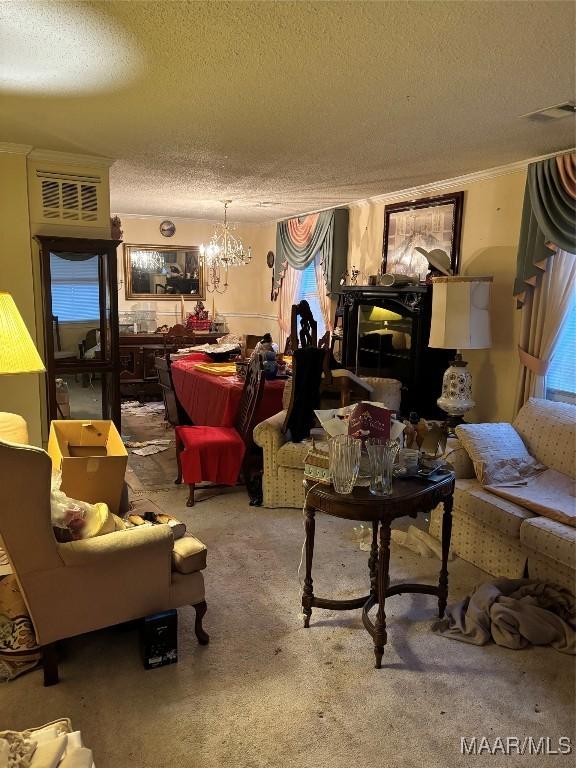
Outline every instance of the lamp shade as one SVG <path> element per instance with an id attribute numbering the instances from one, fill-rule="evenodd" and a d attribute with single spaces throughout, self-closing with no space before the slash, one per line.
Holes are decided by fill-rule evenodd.
<path id="1" fill-rule="evenodd" d="M 11 374 L 43 372 L 45 368 L 31 337 L 11 295 L 0 291 L 0 374 Z"/>
<path id="2" fill-rule="evenodd" d="M 479 349 L 491 347 L 490 317 L 489 312 L 492 277 L 472 277 L 456 276 L 432 278 L 432 312 L 429 347 L 452 349 Z"/>

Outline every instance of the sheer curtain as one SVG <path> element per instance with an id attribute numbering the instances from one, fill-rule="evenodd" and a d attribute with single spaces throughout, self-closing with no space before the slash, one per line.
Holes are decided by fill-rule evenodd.
<path id="1" fill-rule="evenodd" d="M 301 272 L 287 264 L 279 293 L 278 310 L 279 340 L 278 341 L 280 351 L 283 352 L 285 347 L 286 341 L 291 332 L 291 310 L 298 293 L 301 277 Z"/>
<path id="2" fill-rule="evenodd" d="M 324 266 L 320 255 L 316 255 L 315 260 L 315 269 L 317 288 L 319 303 L 323 318 L 326 330 L 331 333 L 333 329 L 333 325 L 331 317 L 332 312 L 330 295 L 328 296 L 326 283 L 324 277 Z"/>
<path id="3" fill-rule="evenodd" d="M 576 282 L 576 255 L 559 249 L 548 260 L 547 268 L 538 278 L 534 290 L 527 293 L 525 302 L 522 308 L 522 317 L 520 334 L 519 353 L 522 366 L 517 394 L 516 407 L 517 411 L 530 397 L 545 397 L 546 373 L 562 328 L 563 322 L 569 307 L 572 293 Z"/>

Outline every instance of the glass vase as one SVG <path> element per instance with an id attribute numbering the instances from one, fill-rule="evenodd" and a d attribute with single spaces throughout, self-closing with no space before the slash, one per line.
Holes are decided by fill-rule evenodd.
<path id="1" fill-rule="evenodd" d="M 360 465 L 361 445 L 361 440 L 345 435 L 340 435 L 329 440 L 330 469 L 334 490 L 340 494 L 347 494 L 351 493 L 357 479 Z"/>
<path id="2" fill-rule="evenodd" d="M 370 492 L 375 495 L 381 496 L 390 495 L 392 491 L 393 466 L 399 447 L 398 442 L 379 438 L 368 438 L 365 443 L 367 448 L 370 465 Z"/>

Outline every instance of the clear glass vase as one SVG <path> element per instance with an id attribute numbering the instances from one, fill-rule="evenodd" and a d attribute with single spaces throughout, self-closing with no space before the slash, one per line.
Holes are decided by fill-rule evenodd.
<path id="1" fill-rule="evenodd" d="M 334 489 L 337 493 L 344 494 L 350 494 L 357 480 L 360 464 L 361 444 L 361 440 L 345 435 L 340 435 L 329 440 L 330 470 Z"/>
<path id="2" fill-rule="evenodd" d="M 391 494 L 392 488 L 393 466 L 399 447 L 398 442 L 379 438 L 368 438 L 365 443 L 367 448 L 370 464 L 370 493 L 382 496 Z"/>

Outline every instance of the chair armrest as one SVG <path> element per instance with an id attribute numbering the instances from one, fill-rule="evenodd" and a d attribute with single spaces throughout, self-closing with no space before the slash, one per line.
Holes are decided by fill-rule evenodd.
<path id="1" fill-rule="evenodd" d="M 58 544 L 58 551 L 65 567 L 29 574 L 22 581 L 23 592 L 31 614 L 39 643 L 43 644 L 150 614 L 165 609 L 170 605 L 172 534 L 169 525 L 155 525 L 120 531 L 84 540 Z"/>
<path id="2" fill-rule="evenodd" d="M 135 562 L 141 562 L 143 567 L 152 566 L 152 562 L 165 560 L 169 573 L 173 543 L 173 536 L 169 525 L 154 525 L 152 526 L 143 526 L 133 529 L 115 532 L 87 539 L 58 544 L 58 550 L 65 566 L 72 567 L 96 566 L 109 568 L 118 565 L 124 569 L 129 563 L 132 568 Z"/>
<path id="3" fill-rule="evenodd" d="M 284 410 L 280 412 L 260 423 L 253 429 L 253 436 L 254 442 L 263 449 L 264 457 L 264 467 L 276 468 L 276 455 L 278 451 L 286 441 L 286 437 L 282 430 L 286 417 L 287 412 Z"/>

